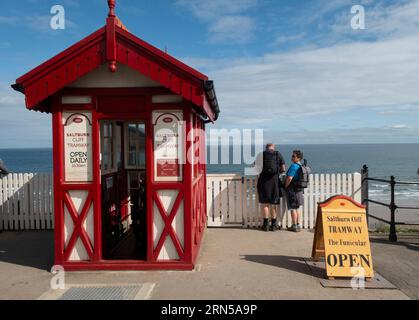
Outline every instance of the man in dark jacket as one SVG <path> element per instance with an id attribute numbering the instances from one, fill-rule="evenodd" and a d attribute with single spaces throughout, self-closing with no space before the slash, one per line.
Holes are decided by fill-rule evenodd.
<path id="1" fill-rule="evenodd" d="M 258 189 L 259 202 L 263 207 L 263 212 L 264 222 L 262 227 L 264 231 L 277 231 L 277 207 L 280 203 L 282 195 L 279 180 L 279 174 L 285 171 L 285 163 L 281 154 L 277 151 L 275 151 L 275 144 L 270 143 L 266 146 L 266 150 L 263 154 L 263 161 L 262 163 L 261 154 L 259 157 L 259 168 L 263 162 L 261 170 L 258 181 L 257 189 Z M 269 228 L 269 225 L 270 210 L 272 215 L 272 223 Z"/>

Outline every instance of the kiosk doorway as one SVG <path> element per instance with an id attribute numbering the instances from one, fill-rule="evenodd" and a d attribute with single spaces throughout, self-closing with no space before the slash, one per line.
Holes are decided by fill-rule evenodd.
<path id="1" fill-rule="evenodd" d="M 104 260 L 146 260 L 147 254 L 147 223 L 146 218 L 147 214 L 146 201 L 146 128 L 144 122 L 119 121 L 100 121 L 101 181 L 102 225 L 102 255 Z"/>

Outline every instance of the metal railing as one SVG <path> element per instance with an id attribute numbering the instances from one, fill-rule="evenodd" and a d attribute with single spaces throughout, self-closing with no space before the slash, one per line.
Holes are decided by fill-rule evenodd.
<path id="1" fill-rule="evenodd" d="M 397 222 L 396 219 L 396 212 L 398 209 L 407 210 L 419 210 L 419 206 L 401 206 L 396 204 L 395 193 L 396 185 L 412 185 L 419 186 L 419 182 L 412 182 L 396 181 L 396 178 L 393 176 L 390 177 L 390 180 L 373 178 L 369 177 L 369 172 L 368 167 L 364 164 L 362 171 L 362 204 L 367 205 L 367 214 L 368 218 L 373 218 L 379 221 L 390 225 L 390 229 L 389 240 L 393 242 L 398 242 L 396 225 L 418 226 L 419 223 Z M 390 204 L 375 200 L 369 198 L 369 181 L 379 182 L 391 185 L 390 186 Z M 369 203 L 371 203 L 389 208 L 390 212 L 390 221 L 384 219 L 371 214 L 369 208 Z"/>

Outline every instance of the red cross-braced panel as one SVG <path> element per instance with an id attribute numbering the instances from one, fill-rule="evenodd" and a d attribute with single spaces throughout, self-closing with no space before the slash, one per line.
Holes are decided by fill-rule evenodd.
<path id="1" fill-rule="evenodd" d="M 182 191 L 176 190 L 159 190 L 153 194 L 154 208 L 154 248 L 153 257 L 155 261 L 174 260 L 183 260 L 184 256 L 184 195 Z"/>
<path id="2" fill-rule="evenodd" d="M 196 245 L 200 242 L 206 223 L 206 213 L 204 203 L 205 205 L 205 193 L 204 193 L 206 189 L 204 185 L 205 181 L 203 174 L 195 184 L 193 188 L 193 211 L 192 215 L 193 219 L 193 226 L 194 244 Z"/>
<path id="3" fill-rule="evenodd" d="M 63 196 L 64 204 L 64 227 L 65 231 L 64 238 L 65 244 L 64 257 L 64 261 L 88 261 L 93 259 L 94 249 L 94 230 L 93 195 L 91 191 L 85 190 L 73 190 L 71 191 L 65 191 Z"/>

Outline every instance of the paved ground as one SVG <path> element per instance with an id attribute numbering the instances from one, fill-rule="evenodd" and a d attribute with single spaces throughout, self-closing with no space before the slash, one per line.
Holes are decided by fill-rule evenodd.
<path id="1" fill-rule="evenodd" d="M 419 299 L 419 234 L 405 235 L 398 234 L 398 243 L 393 243 L 388 241 L 388 236 L 372 236 L 371 238 L 374 257 L 375 268 L 388 280 L 394 284 L 412 299 Z"/>
<path id="2" fill-rule="evenodd" d="M 313 233 L 308 231 L 296 234 L 283 231 L 275 233 L 265 233 L 255 230 L 227 229 L 209 229 L 206 234 L 203 247 L 196 272 L 83 272 L 66 274 L 66 284 L 119 284 L 156 283 L 151 299 L 403 299 L 419 297 L 419 264 L 418 239 L 409 239 L 397 245 L 390 245 L 380 238 L 373 239 L 373 252 L 376 270 L 402 290 L 374 290 L 328 289 L 323 288 L 317 279 L 313 277 L 303 258 L 310 256 Z M 53 262 L 53 232 L 16 232 L 0 234 L 0 299 L 35 299 L 48 291 L 51 275 L 48 271 Z"/>

